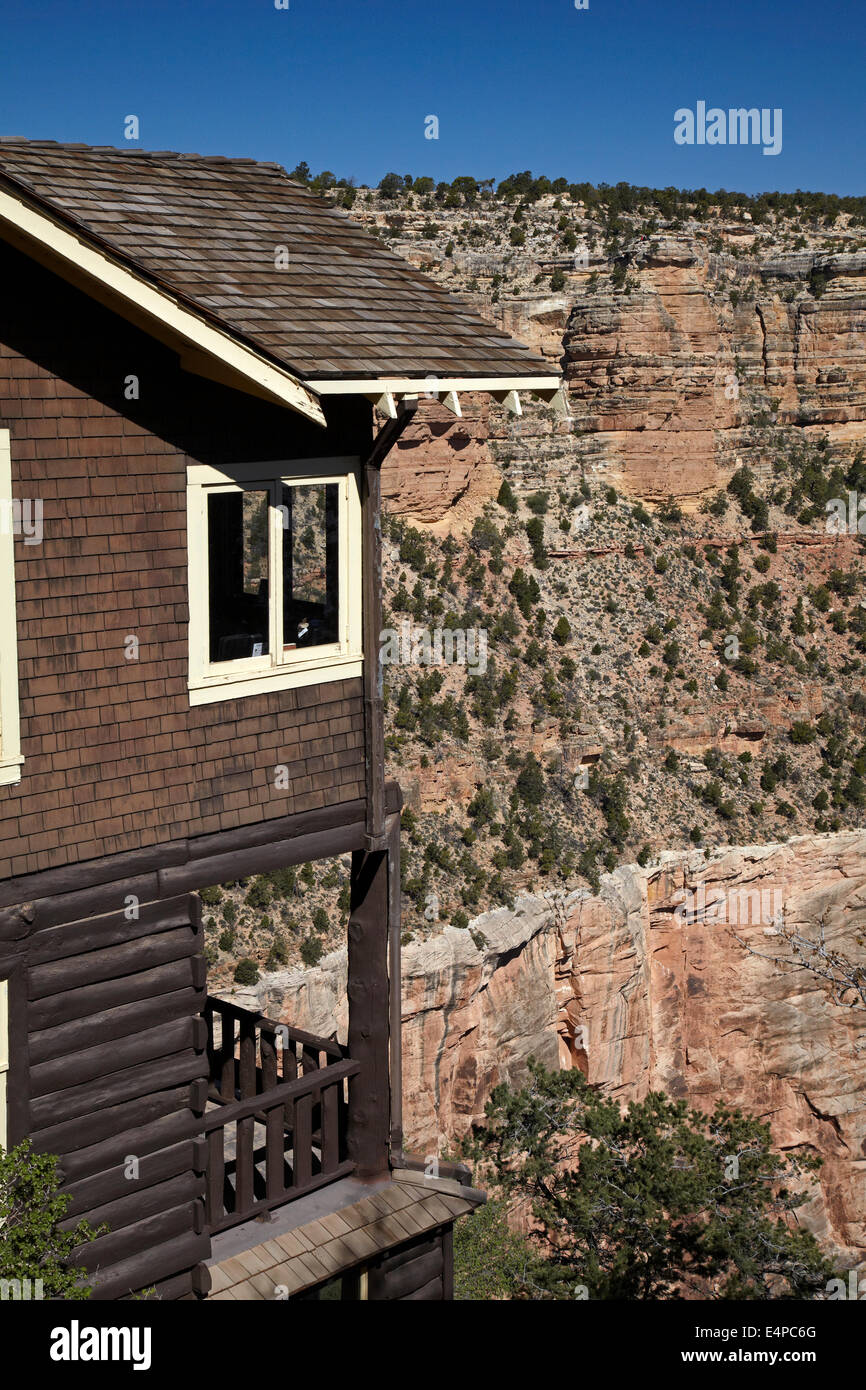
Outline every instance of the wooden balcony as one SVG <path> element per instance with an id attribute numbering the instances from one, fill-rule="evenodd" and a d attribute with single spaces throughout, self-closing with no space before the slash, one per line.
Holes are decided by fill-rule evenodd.
<path id="1" fill-rule="evenodd" d="M 353 1172 L 356 1165 L 347 1158 L 346 1138 L 349 1083 L 360 1072 L 360 1064 L 346 1057 L 342 1046 L 258 1015 L 210 995 L 204 1013 L 208 1031 L 207 1049 L 210 1067 L 209 1105 L 203 1121 L 207 1140 L 206 1221 L 211 1234 L 222 1231 L 263 1214 Z"/>

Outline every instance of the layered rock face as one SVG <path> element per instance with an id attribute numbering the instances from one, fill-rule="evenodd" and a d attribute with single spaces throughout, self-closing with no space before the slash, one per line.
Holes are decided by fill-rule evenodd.
<path id="1" fill-rule="evenodd" d="M 565 368 L 576 429 L 589 431 L 592 460 L 623 490 L 653 501 L 673 494 L 688 506 L 727 482 L 740 461 L 759 470 L 765 460 L 750 424 L 763 408 L 779 425 L 794 424 L 811 433 L 824 434 L 845 452 L 866 439 L 866 254 L 854 253 L 817 257 L 808 252 L 752 261 L 714 255 L 696 240 L 668 238 L 641 242 L 627 254 L 631 293 L 589 293 L 576 302 L 564 334 Z M 825 286 L 820 298 L 810 292 L 816 285 Z"/>
<path id="2" fill-rule="evenodd" d="M 811 1228 L 855 1261 L 866 1254 L 866 1014 L 830 999 L 827 985 L 815 974 L 793 968 L 776 932 L 778 919 L 817 943 L 823 926 L 826 945 L 863 964 L 866 954 L 866 831 L 795 839 L 786 844 L 667 855 L 657 869 L 620 868 L 604 878 L 599 896 L 576 893 L 560 901 L 532 895 L 475 921 L 471 933 L 448 926 L 437 937 L 405 948 L 403 959 L 404 1124 L 408 1146 L 424 1154 L 447 1153 L 482 1111 L 493 1084 L 521 1080 L 530 1054 L 551 1066 L 576 1067 L 624 1101 L 656 1088 L 710 1110 L 720 1099 L 768 1120 L 777 1146 L 807 1148 L 824 1158 L 818 1194 L 803 1211 Z M 317 1033 L 345 1035 L 345 955 L 336 952 L 315 969 L 268 976 L 240 1002 Z"/>
<path id="3" fill-rule="evenodd" d="M 552 486 L 578 463 L 606 477 L 621 492 L 655 502 L 675 495 L 687 511 L 727 482 L 741 462 L 759 474 L 772 466 L 772 449 L 756 421 L 803 430 L 803 437 L 827 435 L 838 454 L 848 457 L 866 442 L 866 253 L 731 256 L 709 252 L 706 241 L 684 233 L 639 241 L 623 254 L 629 292 L 612 290 L 607 273 L 600 276 L 604 288 L 591 287 L 595 270 L 574 275 L 567 294 L 524 296 L 495 305 L 468 294 L 474 308 L 548 357 L 554 370 L 564 370 L 573 420 L 571 427 L 545 420 L 532 408 L 517 422 L 482 397 L 460 396 L 465 419 L 457 420 L 437 403 L 423 402 L 417 421 L 383 466 L 383 491 L 390 510 L 457 535 L 468 528 L 481 503 L 498 490 L 497 456 L 510 455 L 512 482 Z M 543 435 L 543 476 L 534 476 Z"/>
<path id="4" fill-rule="evenodd" d="M 458 533 L 468 529 L 486 501 L 496 496 L 501 480 L 487 445 L 489 434 L 489 399 L 478 395 L 463 395 L 461 399 L 461 417 L 457 417 L 436 400 L 420 397 L 417 415 L 386 459 L 382 469 L 383 500 L 388 511 L 438 531 Z"/>

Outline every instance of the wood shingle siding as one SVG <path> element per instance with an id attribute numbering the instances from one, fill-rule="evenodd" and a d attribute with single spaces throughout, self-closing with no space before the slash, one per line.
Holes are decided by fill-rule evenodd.
<path id="1" fill-rule="evenodd" d="M 10 428 L 14 495 L 43 500 L 42 544 L 15 543 L 23 781 L 0 796 L 0 880 L 356 800 L 364 791 L 364 728 L 361 679 L 342 680 L 190 708 L 187 680 L 186 466 L 192 462 L 234 462 L 348 452 L 370 434 L 371 408 L 363 401 L 328 406 L 334 422 L 327 435 L 287 412 L 182 372 L 175 355 L 12 249 L 0 245 L 0 269 L 5 287 L 0 329 L 0 426 Z M 140 377 L 140 401 L 124 400 L 124 380 L 131 373 Z M 45 334 L 44 322 L 57 320 L 76 325 L 70 335 Z M 127 660 L 123 648 L 130 633 L 139 641 L 139 659 Z M 289 767 L 289 787 L 275 787 L 276 765 Z"/>

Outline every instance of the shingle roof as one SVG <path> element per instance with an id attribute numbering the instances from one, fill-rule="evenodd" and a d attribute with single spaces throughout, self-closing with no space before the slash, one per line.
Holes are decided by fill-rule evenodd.
<path id="1" fill-rule="evenodd" d="M 273 1300 L 278 1286 L 290 1295 L 334 1277 L 366 1260 L 470 1213 L 484 1200 L 482 1194 L 450 1180 L 430 1179 L 409 1170 L 396 1170 L 391 1182 L 371 1189 L 369 1196 L 225 1259 L 209 1261 L 211 1284 L 210 1298 L 221 1301 Z"/>
<path id="2" fill-rule="evenodd" d="M 384 246 L 345 215 L 288 178 L 281 166 L 243 159 L 132 150 L 0 138 L 0 180 L 9 190 L 30 195 L 102 248 L 207 315 L 236 336 L 306 380 L 346 377 L 502 377 L 554 375 L 546 362 L 487 323 Z M 278 247 L 289 251 L 285 269 L 274 265 Z"/>

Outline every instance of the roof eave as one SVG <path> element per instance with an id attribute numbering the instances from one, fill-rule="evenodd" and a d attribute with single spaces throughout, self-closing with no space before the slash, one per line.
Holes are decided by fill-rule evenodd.
<path id="1" fill-rule="evenodd" d="M 293 410 L 320 426 L 327 425 L 317 391 L 282 367 L 259 354 L 123 264 L 66 227 L 59 221 L 0 187 L 0 229 L 14 243 L 70 281 L 79 285 L 94 297 L 109 305 L 162 341 L 170 342 L 181 353 L 182 365 L 197 374 L 209 376 Z"/>

